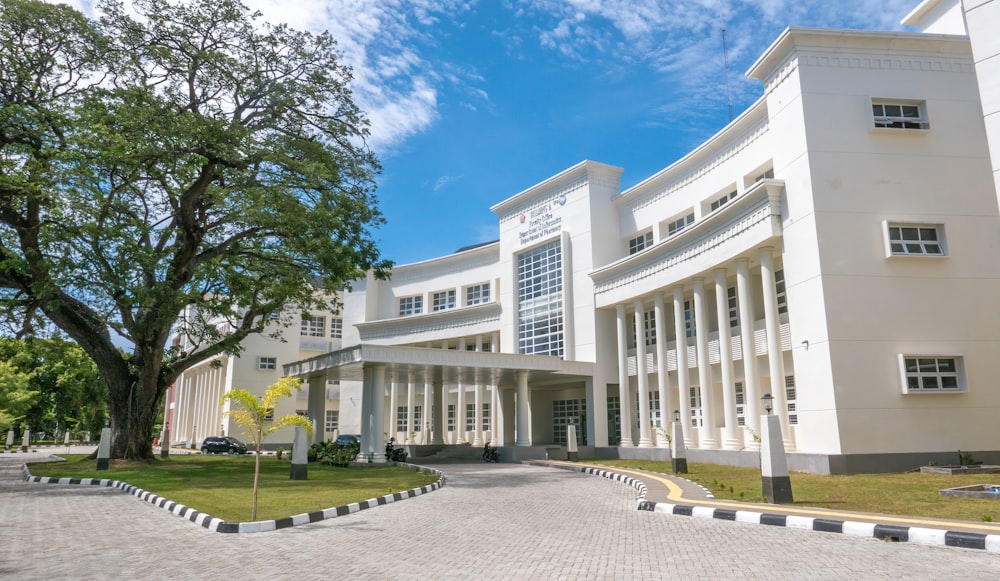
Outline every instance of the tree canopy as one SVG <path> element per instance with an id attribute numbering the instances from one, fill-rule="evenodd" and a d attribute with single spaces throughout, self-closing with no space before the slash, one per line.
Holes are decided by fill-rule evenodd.
<path id="1" fill-rule="evenodd" d="M 367 122 L 348 90 L 352 71 L 341 62 L 334 38 L 261 22 L 258 15 L 235 0 L 134 0 L 130 11 L 117 1 L 101 1 L 94 20 L 68 7 L 31 0 L 3 0 L 0 15 L 0 308 L 29 335 L 36 317 L 45 317 L 80 345 L 95 362 L 108 388 L 115 457 L 151 458 L 152 416 L 166 389 L 185 369 L 223 353 L 238 353 L 242 339 L 263 330 L 269 316 L 287 306 L 330 309 L 334 293 L 315 293 L 316 288 L 337 289 L 371 271 L 383 277 L 390 266 L 377 251 L 372 230 L 383 222 L 373 193 L 379 162 L 366 145 Z M 183 341 L 168 346 L 172 332 Z"/>

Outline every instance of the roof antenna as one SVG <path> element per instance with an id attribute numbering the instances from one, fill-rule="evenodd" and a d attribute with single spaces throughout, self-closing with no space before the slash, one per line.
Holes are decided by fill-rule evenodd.
<path id="1" fill-rule="evenodd" d="M 728 50 L 726 36 L 726 29 L 722 27 L 721 31 L 724 51 L 724 59 L 725 81 L 728 106 L 729 121 L 733 121 L 733 104 L 730 91 L 729 78 L 729 71 Z"/>

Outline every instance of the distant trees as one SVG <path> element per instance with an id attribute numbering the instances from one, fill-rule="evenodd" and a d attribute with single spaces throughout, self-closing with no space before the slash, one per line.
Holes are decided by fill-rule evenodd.
<path id="1" fill-rule="evenodd" d="M 34 338 L 23 340 L 0 338 L 0 430 L 5 430 L 16 423 L 30 425 L 33 432 L 44 431 L 50 434 L 68 431 L 78 433 L 86 431 L 97 433 L 104 425 L 107 412 L 107 391 L 94 363 L 81 348 L 73 343 L 57 337 L 48 339 Z"/>
<path id="2" fill-rule="evenodd" d="M 314 288 L 338 289 L 370 270 L 383 277 L 391 265 L 380 257 L 371 233 L 382 221 L 373 192 L 379 162 L 366 146 L 367 122 L 351 98 L 351 70 L 340 63 L 334 38 L 259 23 L 257 15 L 235 0 L 134 0 L 128 10 L 116 0 L 98 2 L 99 19 L 93 21 L 68 6 L 32 0 L 1 0 L 0 31 L 0 319 L 20 322 L 19 336 L 29 336 L 39 315 L 54 323 L 94 361 L 107 388 L 115 458 L 152 458 L 151 439 L 164 392 L 184 370 L 218 355 L 239 353 L 242 339 L 263 331 L 269 316 L 290 305 L 304 310 L 334 308 L 332 294 L 315 294 Z M 185 345 L 168 344 L 173 332 Z"/>

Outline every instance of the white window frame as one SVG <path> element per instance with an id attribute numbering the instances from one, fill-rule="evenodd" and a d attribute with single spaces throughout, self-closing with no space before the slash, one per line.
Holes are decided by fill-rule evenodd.
<path id="1" fill-rule="evenodd" d="M 904 394 L 934 394 L 965 393 L 969 390 L 963 356 L 939 354 L 932 355 L 920 354 L 898 354 L 898 362 L 902 392 Z M 938 388 L 923 388 L 924 379 L 937 378 Z M 940 371 L 941 364 L 946 361 L 951 361 L 955 371 Z M 955 387 L 942 387 L 945 378 L 954 379 Z M 932 371 L 920 367 L 929 367 L 932 361 L 936 369 Z M 912 360 L 916 362 L 917 369 L 913 370 L 909 363 Z M 917 381 L 917 388 L 911 385 L 911 378 Z"/>
<path id="2" fill-rule="evenodd" d="M 872 127 L 874 131 L 893 131 L 924 132 L 930 129 L 927 111 L 926 102 L 921 100 L 881 98 L 872 98 L 870 108 Z"/>
<path id="3" fill-rule="evenodd" d="M 727 306 L 730 328 L 735 328 L 739 326 L 739 324 L 737 290 L 738 289 L 734 286 L 727 288 Z"/>
<path id="4" fill-rule="evenodd" d="M 325 316 L 319 316 L 306 314 L 304 313 L 301 318 L 300 335 L 310 337 L 325 337 Z"/>
<path id="5" fill-rule="evenodd" d="M 734 384 L 736 413 L 737 417 L 737 424 L 740 428 L 746 426 L 745 415 L 745 386 L 743 381 L 735 381 Z"/>
<path id="6" fill-rule="evenodd" d="M 714 212 L 720 209 L 727 204 L 737 196 L 737 190 L 733 190 L 710 202 L 709 207 L 709 212 Z"/>
<path id="7" fill-rule="evenodd" d="M 628 241 L 628 255 L 634 255 L 652 246 L 653 244 L 653 234 L 651 230 L 649 230 L 633 238 Z"/>
<path id="8" fill-rule="evenodd" d="M 694 223 L 695 217 L 694 211 L 667 222 L 667 236 L 668 238 L 676 235 Z"/>
<path id="9" fill-rule="evenodd" d="M 431 302 L 432 312 L 436 312 L 453 309 L 456 307 L 457 302 L 455 289 L 449 289 L 432 293 L 431 298 Z"/>
<path id="10" fill-rule="evenodd" d="M 797 395 L 794 375 L 786 375 L 784 379 L 785 380 L 786 400 L 786 406 L 788 417 L 788 425 L 798 425 L 797 402 Z"/>
<path id="11" fill-rule="evenodd" d="M 886 258 L 910 257 L 929 258 L 943 258 L 948 256 L 948 247 L 944 225 L 939 223 L 900 222 L 884 220 L 882 224 L 883 240 L 885 247 Z M 917 239 L 905 238 L 906 233 L 903 229 L 916 229 Z M 936 240 L 922 238 L 927 230 L 933 230 Z M 939 249 L 938 253 L 932 253 L 934 245 Z"/>
<path id="12" fill-rule="evenodd" d="M 343 337 L 343 319 L 340 317 L 332 317 L 330 325 L 330 338 L 339 339 Z"/>
<path id="13" fill-rule="evenodd" d="M 325 432 L 333 432 L 339 428 L 339 410 L 326 410 L 326 415 L 325 419 L 324 428 Z"/>
<path id="14" fill-rule="evenodd" d="M 273 371 L 277 369 L 277 357 L 271 356 L 258 356 L 257 361 L 257 369 L 261 371 Z"/>
<path id="15" fill-rule="evenodd" d="M 689 386 L 689 393 L 690 427 L 695 428 L 703 427 L 703 412 L 700 386 Z"/>
<path id="16" fill-rule="evenodd" d="M 466 306 L 469 306 L 486 303 L 490 302 L 490 284 L 487 282 L 466 287 L 465 292 Z"/>
<path id="17" fill-rule="evenodd" d="M 787 287 L 783 268 L 779 268 L 774 271 L 774 279 L 776 297 L 776 301 L 778 309 L 778 314 L 785 314 L 788 312 L 787 301 Z"/>
<path id="18" fill-rule="evenodd" d="M 407 316 L 421 314 L 423 310 L 423 295 L 411 295 L 413 296 L 400 297 L 398 301 L 399 307 L 399 316 Z"/>

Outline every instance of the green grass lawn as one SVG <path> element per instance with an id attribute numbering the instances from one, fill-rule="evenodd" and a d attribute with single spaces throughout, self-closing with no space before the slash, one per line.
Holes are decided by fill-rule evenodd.
<path id="1" fill-rule="evenodd" d="M 254 462 L 253 456 L 172 455 L 166 460 L 156 460 L 151 463 L 112 461 L 111 470 L 96 472 L 96 460 L 88 460 L 82 455 L 66 455 L 67 462 L 32 463 L 28 466 L 32 474 L 38 476 L 111 479 L 120 480 L 227 521 L 250 521 Z M 261 462 L 261 482 L 258 501 L 257 520 L 269 520 L 339 506 L 430 484 L 439 478 L 436 474 L 403 467 L 384 465 L 342 468 L 309 463 L 308 480 L 289 480 L 290 462 L 265 456 Z"/>
<path id="2" fill-rule="evenodd" d="M 938 489 L 977 484 L 1000 484 L 1000 474 L 961 475 L 953 476 L 915 472 L 898 474 L 820 475 L 794 472 L 790 474 L 795 505 L 864 512 L 953 519 L 981 522 L 1000 522 L 1000 500 L 955 498 L 939 496 Z M 692 463 L 689 467 L 689 474 L 680 475 L 709 489 L 718 499 L 754 502 L 766 502 L 761 493 L 761 478 L 759 469 Z M 670 462 L 635 460 L 590 459 L 585 462 L 672 474 Z"/>

